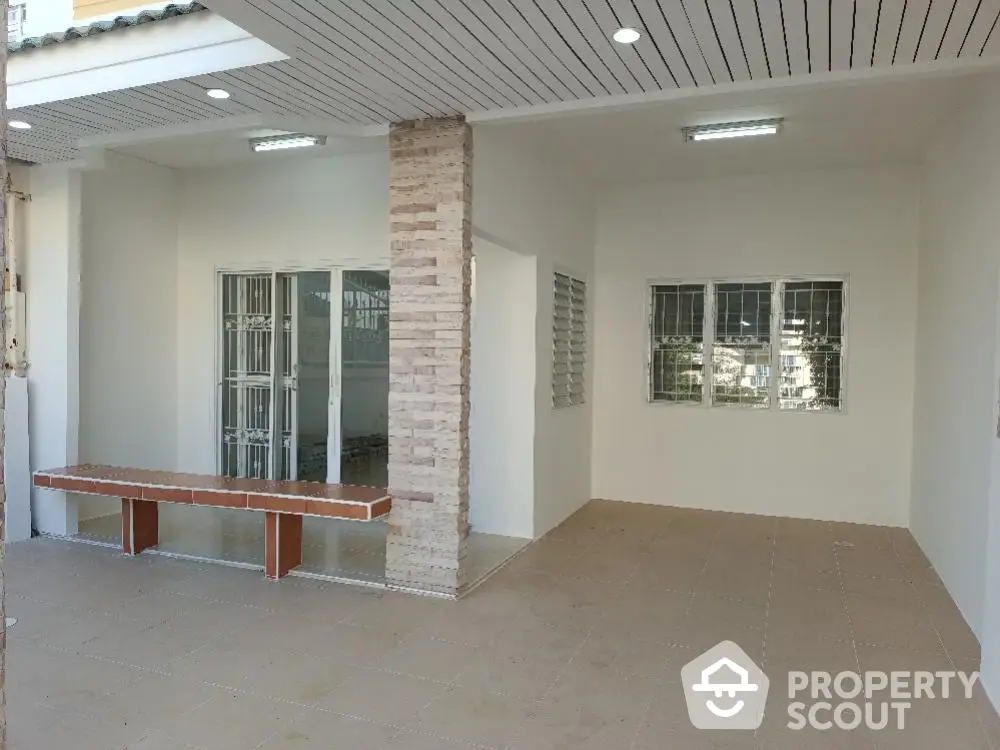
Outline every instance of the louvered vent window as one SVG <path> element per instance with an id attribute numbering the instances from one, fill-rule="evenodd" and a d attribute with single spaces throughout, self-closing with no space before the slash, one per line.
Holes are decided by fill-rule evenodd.
<path id="1" fill-rule="evenodd" d="M 553 298 L 553 372 L 552 376 L 553 406 L 559 408 L 582 404 L 585 400 L 585 373 L 587 349 L 586 304 L 586 285 L 584 281 L 556 272 L 554 276 Z"/>

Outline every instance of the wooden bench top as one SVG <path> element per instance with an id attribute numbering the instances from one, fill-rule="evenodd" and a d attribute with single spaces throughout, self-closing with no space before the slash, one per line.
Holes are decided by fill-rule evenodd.
<path id="1" fill-rule="evenodd" d="M 277 481 L 127 468 L 86 464 L 33 472 L 34 486 L 78 493 L 118 497 L 129 499 L 265 511 L 295 515 L 307 515 L 363 521 L 370 521 L 386 515 L 391 507 L 391 499 L 384 488 L 299 481 Z"/>

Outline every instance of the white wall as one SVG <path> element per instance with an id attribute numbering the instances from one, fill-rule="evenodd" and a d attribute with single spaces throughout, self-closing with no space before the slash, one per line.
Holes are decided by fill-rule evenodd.
<path id="1" fill-rule="evenodd" d="M 474 240 L 475 262 L 473 284 L 470 441 L 471 455 L 470 521 L 473 531 L 517 537 L 532 538 L 534 526 L 534 416 L 536 361 L 536 301 L 533 295 L 524 295 L 523 289 L 536 289 L 536 259 L 506 250 L 477 236 Z"/>
<path id="2" fill-rule="evenodd" d="M 1000 349 L 998 345 L 998 290 L 1000 215 L 997 210 L 1000 192 L 1000 90 L 994 82 L 976 106 L 958 114 L 930 149 L 923 179 L 923 212 L 920 271 L 914 431 L 912 530 L 970 624 L 983 641 L 983 683 L 1000 704 L 1000 444 L 996 434 Z"/>
<path id="3" fill-rule="evenodd" d="M 170 469 L 176 464 L 177 442 L 177 176 L 175 171 L 134 159 L 109 155 L 104 169 L 82 174 L 80 365 L 80 461 L 154 469 Z M 120 510 L 118 501 L 83 497 L 79 506 L 79 520 Z"/>
<path id="4" fill-rule="evenodd" d="M 629 187 L 604 194 L 599 207 L 597 242 L 593 492 L 600 498 L 753 513 L 906 526 L 908 518 L 918 215 L 917 173 L 902 168 L 780 174 Z M 648 280 L 800 274 L 849 274 L 846 382 L 846 414 L 788 413 L 646 403 L 647 287 Z"/>
<path id="5" fill-rule="evenodd" d="M 218 270 L 294 268 L 312 270 L 355 262 L 389 264 L 388 153 L 382 153 L 275 162 L 220 169 L 181 172 L 177 323 L 180 336 L 176 366 L 178 389 L 177 430 L 178 440 L 177 469 L 184 471 L 216 473 L 217 433 L 215 423 L 216 383 L 216 275 Z"/>
<path id="6" fill-rule="evenodd" d="M 551 398 L 552 338 L 552 278 L 555 267 L 565 270 L 593 283 L 593 215 L 591 198 L 576 181 L 548 164 L 545 157 L 525 148 L 501 128 L 479 125 L 474 130 L 473 224 L 480 236 L 506 249 L 536 258 L 536 286 L 517 288 L 518 299 L 528 306 L 533 295 L 536 307 L 535 341 L 536 351 L 536 381 L 534 411 L 534 536 L 540 536 L 569 516 L 590 499 L 590 478 L 592 410 L 589 390 L 593 368 L 587 367 L 588 397 L 586 404 L 554 411 Z M 528 408 L 520 404 L 508 404 L 511 409 Z"/>
<path id="7" fill-rule="evenodd" d="M 28 371 L 30 460 L 32 470 L 52 468 L 78 463 L 79 387 L 80 244 L 81 196 L 80 174 L 61 166 L 32 167 L 29 180 L 32 199 L 27 205 L 26 251 L 20 270 L 26 298 L 26 355 L 29 365 Z M 65 535 L 75 533 L 77 528 L 76 506 L 64 493 L 32 488 L 32 515 L 35 526 L 40 532 Z"/>

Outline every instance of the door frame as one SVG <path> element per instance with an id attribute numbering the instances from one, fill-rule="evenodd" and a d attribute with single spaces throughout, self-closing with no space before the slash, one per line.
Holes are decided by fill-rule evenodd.
<path id="1" fill-rule="evenodd" d="M 215 474 L 220 476 L 222 465 L 222 400 L 224 332 L 222 324 L 222 279 L 225 274 L 271 274 L 273 281 L 278 274 L 292 274 L 306 272 L 326 272 L 330 274 L 331 288 L 330 378 L 328 388 L 327 483 L 338 483 L 340 476 L 340 455 L 342 443 L 342 344 L 343 322 L 343 272 L 357 270 L 375 270 L 388 271 L 390 266 L 388 258 L 348 258 L 307 261 L 255 261 L 227 263 L 215 266 L 213 270 L 213 325 L 215 329 L 213 359 L 213 399 L 211 419 L 211 428 L 215 445 Z M 273 405 L 278 396 L 272 392 L 272 417 L 274 413 Z M 272 360 L 277 352 L 272 338 Z M 272 447 L 274 443 L 275 426 L 272 421 Z M 293 451 L 292 461 L 298 461 Z M 278 460 L 272 453 L 272 461 Z"/>

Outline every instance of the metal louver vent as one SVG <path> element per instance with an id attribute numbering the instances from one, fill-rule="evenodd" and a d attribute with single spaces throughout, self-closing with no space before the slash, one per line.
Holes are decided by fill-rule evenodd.
<path id="1" fill-rule="evenodd" d="M 556 272 L 554 276 L 553 296 L 553 369 L 552 373 L 553 407 L 559 408 L 585 403 L 585 375 L 587 350 L 586 299 L 586 285 L 584 281 Z"/>

